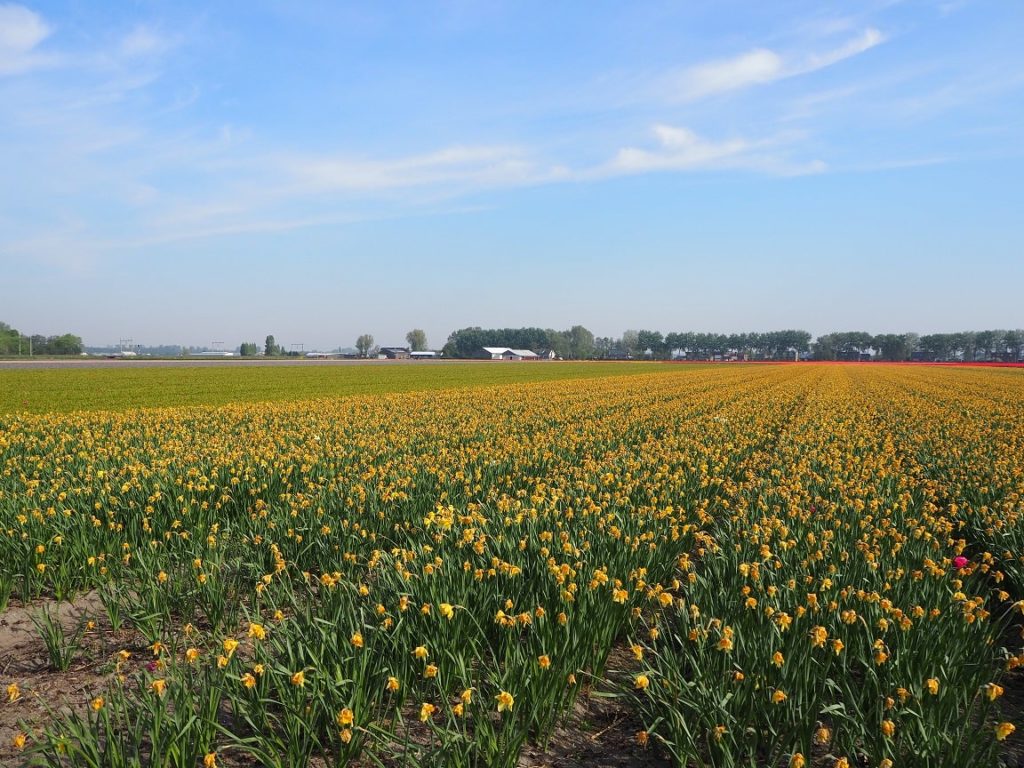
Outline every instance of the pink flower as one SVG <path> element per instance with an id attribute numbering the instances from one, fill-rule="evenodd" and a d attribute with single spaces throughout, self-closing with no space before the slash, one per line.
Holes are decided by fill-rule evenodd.
<path id="1" fill-rule="evenodd" d="M 968 564 L 968 559 L 963 556 L 958 556 L 953 559 L 953 566 L 958 570 L 965 568 Z"/>

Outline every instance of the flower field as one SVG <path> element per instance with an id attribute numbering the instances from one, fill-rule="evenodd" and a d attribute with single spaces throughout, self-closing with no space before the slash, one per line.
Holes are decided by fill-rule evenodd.
<path id="1" fill-rule="evenodd" d="M 614 695 L 635 722 L 632 743 L 679 766 L 996 767 L 1014 750 L 1021 618 L 1024 595 L 1024 371 L 1012 369 L 816 365 L 659 367 L 658 372 L 299 401 L 0 416 L 0 611 L 26 611 L 42 661 L 0 664 L 0 716 L 7 725 L 0 763 L 63 766 L 518 766 L 526 747 L 543 748 L 578 701 L 594 694 Z M 55 679 L 89 668 L 88 683 L 60 698 L 33 691 L 42 666 Z M 89 607 L 69 622 L 58 611 L 66 600 Z"/>

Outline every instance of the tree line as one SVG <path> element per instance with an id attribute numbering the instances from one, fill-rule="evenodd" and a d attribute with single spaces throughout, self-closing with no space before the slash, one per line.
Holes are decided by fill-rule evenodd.
<path id="1" fill-rule="evenodd" d="M 553 351 L 562 359 L 684 359 L 707 360 L 722 359 L 777 360 L 809 359 L 821 360 L 948 361 L 1019 361 L 1024 350 L 1024 330 L 992 330 L 920 335 L 915 333 L 893 334 L 873 334 L 859 331 L 833 332 L 814 339 L 809 332 L 797 329 L 727 334 L 685 331 L 664 333 L 654 330 L 627 330 L 619 337 L 596 337 L 585 327 L 577 325 L 565 331 L 532 327 L 495 329 L 469 327 L 452 332 L 444 349 L 445 357 L 466 358 L 478 357 L 482 347 L 507 347 L 542 352 Z"/>
<path id="2" fill-rule="evenodd" d="M 71 334 L 66 334 L 51 336 L 45 336 L 37 334 L 31 335 L 24 334 L 5 323 L 0 321 L 0 355 L 17 355 L 21 354 L 48 355 L 79 355 L 83 350 L 83 343 L 81 337 Z"/>

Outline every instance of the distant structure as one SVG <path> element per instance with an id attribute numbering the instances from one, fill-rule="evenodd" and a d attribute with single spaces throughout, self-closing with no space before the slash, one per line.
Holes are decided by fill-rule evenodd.
<path id="1" fill-rule="evenodd" d="M 438 359 L 442 357 L 442 353 L 438 351 L 426 350 L 421 351 L 414 351 L 410 352 L 410 358 L 416 360 L 421 360 Z"/>
<path id="2" fill-rule="evenodd" d="M 479 359 L 502 360 L 535 360 L 539 359 L 539 355 L 532 351 L 527 349 L 515 349 L 504 347 L 482 347 L 477 356 Z"/>
<path id="3" fill-rule="evenodd" d="M 378 359 L 390 359 L 394 360 L 399 359 L 410 359 L 411 355 L 409 349 L 405 347 L 380 347 L 378 354 Z"/>

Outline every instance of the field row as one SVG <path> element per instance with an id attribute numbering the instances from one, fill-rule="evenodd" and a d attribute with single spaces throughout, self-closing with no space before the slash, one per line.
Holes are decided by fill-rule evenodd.
<path id="1" fill-rule="evenodd" d="M 93 683 L 78 705 L 44 718 L 32 706 L 32 675 L 1 682 L 15 687 L 0 716 L 19 723 L 11 752 L 52 766 L 334 765 L 515 766 L 526 743 L 543 744 L 580 694 L 610 686 L 638 719 L 636 741 L 684 766 L 994 766 L 1014 737 L 1013 715 L 1002 708 L 1023 659 L 1013 636 L 1024 591 L 1024 378 L 1019 371 L 893 367 L 766 366 L 673 369 L 659 373 L 292 403 L 0 417 L 0 607 L 92 594 L 95 625 L 68 629 L 47 612 L 35 614 L 54 668 L 73 665 L 76 644 L 101 633 L 109 675 Z"/>

